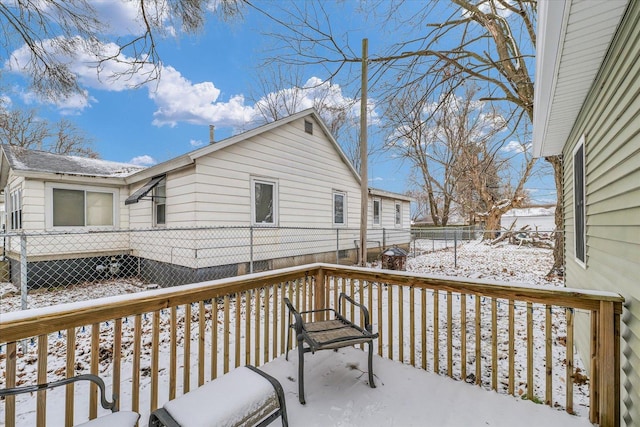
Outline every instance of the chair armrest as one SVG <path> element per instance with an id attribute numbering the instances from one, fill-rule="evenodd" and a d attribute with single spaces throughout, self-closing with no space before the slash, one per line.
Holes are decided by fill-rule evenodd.
<path id="1" fill-rule="evenodd" d="M 345 300 L 357 307 L 362 311 L 364 318 L 364 322 L 365 328 L 368 332 L 372 333 L 372 326 L 370 322 L 370 318 L 369 311 L 363 304 L 357 302 L 352 298 L 345 293 L 343 291 L 339 296 L 338 312 L 342 317 L 343 300 Z"/>
<path id="2" fill-rule="evenodd" d="M 95 383 L 98 387 L 100 391 L 100 401 L 102 408 L 114 411 L 116 407 L 117 395 L 112 395 L 113 401 L 109 402 L 106 398 L 106 390 L 104 381 L 98 376 L 91 374 L 83 374 L 57 381 L 35 385 L 23 386 L 12 388 L 0 389 L 0 396 L 13 396 L 21 394 L 41 391 L 50 389 L 80 381 L 89 381 Z"/>
<path id="3" fill-rule="evenodd" d="M 297 334 L 301 334 L 304 328 L 304 323 L 300 314 L 293 306 L 288 298 L 284 297 L 286 298 L 283 299 L 289 311 L 289 319 L 291 318 L 291 315 L 293 315 L 295 320 L 294 326 Z"/>

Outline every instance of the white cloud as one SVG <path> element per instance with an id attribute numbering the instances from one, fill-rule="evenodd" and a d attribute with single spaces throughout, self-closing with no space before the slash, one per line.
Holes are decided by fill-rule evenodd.
<path id="1" fill-rule="evenodd" d="M 200 147 L 204 145 L 204 142 L 200 140 L 196 140 L 192 139 L 189 142 L 190 146 L 194 147 L 195 148 Z"/>
<path id="2" fill-rule="evenodd" d="M 76 38 L 77 48 L 73 55 L 59 54 L 61 62 L 69 64 L 69 69 L 78 76 L 79 83 L 84 87 L 84 94 L 77 94 L 55 101 L 62 114 L 78 114 L 98 100 L 89 93 L 88 89 L 116 92 L 128 90 L 142 86 L 147 88 L 149 98 L 156 104 L 156 110 L 153 114 L 152 124 L 156 126 L 175 126 L 179 123 L 202 125 L 214 124 L 219 127 L 243 130 L 264 120 L 260 114 L 260 106 L 280 104 L 290 106 L 295 104 L 295 112 L 316 106 L 351 106 L 348 115 L 352 118 L 358 118 L 360 114 L 359 100 L 344 96 L 341 86 L 324 81 L 316 77 L 310 78 L 302 88 L 288 88 L 266 95 L 254 105 L 246 105 L 243 94 L 233 95 L 227 100 L 219 100 L 221 90 L 209 81 L 193 83 L 172 66 L 161 66 L 159 80 L 146 84 L 146 79 L 152 70 L 149 66 L 129 75 L 131 59 L 119 53 L 119 47 L 114 43 L 104 43 L 99 46 L 102 57 L 113 56 L 117 59 L 99 63 L 100 58 L 93 53 L 81 39 Z M 30 51 L 24 46 L 12 53 L 10 60 L 5 61 L 5 69 L 22 74 L 34 73 L 30 66 Z M 126 22 L 132 19 L 133 9 L 113 7 L 106 0 L 98 3 L 96 8 L 104 8 L 115 16 L 112 20 Z M 49 103 L 53 101 L 43 99 L 32 93 L 22 95 L 26 103 Z M 369 122 L 374 124 L 379 120 L 374 101 L 369 100 Z M 48 40 L 44 42 L 51 52 L 56 52 L 54 40 Z M 95 67 L 100 64 L 100 73 Z M 282 111 L 279 116 L 286 115 Z"/>
<path id="3" fill-rule="evenodd" d="M 139 7 L 139 3 L 130 1 L 97 0 L 93 0 L 90 5 L 95 9 L 97 16 L 100 16 L 106 33 L 117 36 L 132 35 L 138 35 L 142 34 L 144 30 L 144 26 L 140 18 Z M 166 15 L 164 11 L 161 11 L 163 17 Z M 146 12 L 152 12 L 152 9 Z"/>
<path id="4" fill-rule="evenodd" d="M 522 153 L 531 149 L 531 145 L 530 143 L 526 144 L 522 144 L 521 142 L 512 140 L 503 147 L 502 146 L 501 151 L 505 152 L 516 153 Z"/>
<path id="5" fill-rule="evenodd" d="M 157 162 L 154 158 L 148 155 L 142 155 L 133 158 L 128 162 L 132 164 L 139 166 L 151 166 L 156 164 Z"/>
<path id="6" fill-rule="evenodd" d="M 216 102 L 220 94 L 220 90 L 211 82 L 192 83 L 172 67 L 165 67 L 162 71 L 162 76 L 155 90 L 149 92 L 149 97 L 157 104 L 157 109 L 153 115 L 153 124 L 157 126 L 169 125 L 173 127 L 180 122 L 202 125 L 213 124 L 220 127 L 239 127 L 253 119 L 254 111 L 252 107 L 245 105 L 245 98 L 241 95 L 235 95 L 225 102 Z"/>

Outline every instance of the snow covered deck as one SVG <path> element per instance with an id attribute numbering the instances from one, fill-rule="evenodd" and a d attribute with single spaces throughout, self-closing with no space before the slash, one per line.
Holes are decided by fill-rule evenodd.
<path id="1" fill-rule="evenodd" d="M 297 400 L 297 357 L 290 357 L 288 362 L 281 356 L 260 368 L 277 378 L 284 388 L 290 425 L 310 427 L 317 426 L 450 426 L 454 427 L 481 426 L 537 426 L 554 427 L 591 426 L 587 418 L 570 415 L 563 411 L 510 396 L 492 392 L 390 360 L 375 356 L 374 366 L 377 388 L 371 389 L 367 383 L 366 368 L 367 364 L 366 353 L 352 348 L 342 348 L 338 352 L 326 351 L 305 355 L 305 384 L 307 404 L 302 406 Z"/>

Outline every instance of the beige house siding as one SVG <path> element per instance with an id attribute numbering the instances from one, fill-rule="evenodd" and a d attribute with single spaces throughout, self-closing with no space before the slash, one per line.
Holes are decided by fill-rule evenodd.
<path id="1" fill-rule="evenodd" d="M 640 19 L 640 2 L 634 2 L 613 44 L 606 61 L 563 151 L 565 161 L 564 196 L 566 240 L 566 284 L 571 287 L 618 292 L 626 299 L 625 312 L 622 317 L 621 344 L 622 361 L 621 366 L 621 416 L 623 424 L 640 426 L 640 375 L 637 368 L 640 364 L 640 284 L 638 280 L 640 269 L 640 60 L 640 31 L 636 24 Z M 575 261 L 574 213 L 573 204 L 573 152 L 580 138 L 584 136 L 585 152 L 586 211 L 586 266 Z M 582 320 L 578 337 L 578 347 L 583 360 L 589 360 L 588 326 Z"/>

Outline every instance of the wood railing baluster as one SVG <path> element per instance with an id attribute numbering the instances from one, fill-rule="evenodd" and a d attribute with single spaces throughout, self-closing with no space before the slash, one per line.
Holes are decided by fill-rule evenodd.
<path id="1" fill-rule="evenodd" d="M 198 306 L 198 386 L 202 386 L 205 381 L 205 346 L 206 342 L 205 337 L 206 326 L 205 305 L 203 300 L 200 300 Z"/>
<path id="2" fill-rule="evenodd" d="M 158 402 L 159 386 L 158 382 L 159 360 L 159 353 L 160 311 L 154 311 L 152 314 L 152 342 L 150 374 L 151 378 L 151 388 L 150 411 L 154 411 L 158 406 Z"/>
<path id="3" fill-rule="evenodd" d="M 492 351 L 491 362 L 491 389 L 497 392 L 498 372 L 498 353 L 497 349 L 498 337 L 499 334 L 497 326 L 497 301 L 494 296 L 491 300 L 491 347 Z"/>
<path id="4" fill-rule="evenodd" d="M 38 336 L 37 344 L 38 346 L 37 355 L 38 359 L 37 364 L 37 381 L 39 385 L 47 382 L 48 341 L 48 337 L 46 333 Z M 38 427 L 46 427 L 46 402 L 47 390 L 41 390 L 36 393 L 36 423 Z M 91 354 L 91 365 L 93 368 L 94 360 L 98 359 L 93 355 L 98 353 L 96 349 L 96 352 Z M 95 403 L 93 397 L 93 388 L 90 394 L 90 404 Z M 95 418 L 97 415 L 97 408 L 96 411 L 91 418 Z M 93 348 L 93 334 L 92 336 L 92 350 Z M 90 410 L 90 417 L 92 413 Z"/>
<path id="5" fill-rule="evenodd" d="M 90 371 L 91 374 L 98 375 L 99 365 L 100 324 L 98 323 L 93 323 L 91 327 L 91 340 Z M 97 417 L 98 399 L 98 386 L 91 382 L 89 397 L 89 418 L 93 419 Z"/>
<path id="6" fill-rule="evenodd" d="M 67 378 L 75 376 L 76 331 L 75 327 L 66 329 L 66 365 L 65 369 Z M 74 383 L 70 383 L 65 386 L 65 427 L 72 427 L 74 424 L 74 389 L 75 391 Z"/>
<path id="7" fill-rule="evenodd" d="M 447 304 L 447 375 L 451 378 L 453 378 L 453 344 L 452 311 L 452 292 L 448 291 L 446 294 Z"/>

